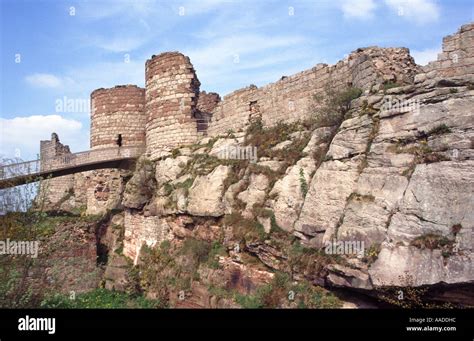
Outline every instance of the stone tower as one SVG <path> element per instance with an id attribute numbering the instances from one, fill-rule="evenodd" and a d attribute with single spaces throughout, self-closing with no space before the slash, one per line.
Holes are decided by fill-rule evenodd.
<path id="1" fill-rule="evenodd" d="M 196 109 L 199 93 L 200 84 L 189 58 L 178 52 L 166 52 L 147 60 L 145 72 L 146 82 L 146 113 L 147 117 L 146 130 L 146 137 L 147 155 L 152 159 L 156 159 L 165 151 L 186 144 L 194 143 L 197 138 Z"/>
<path id="2" fill-rule="evenodd" d="M 91 120 L 90 143 L 92 149 L 112 147 L 136 145 L 145 145 L 145 126 L 146 122 L 145 105 L 145 89 L 132 85 L 122 85 L 107 89 L 97 89 L 91 93 Z"/>

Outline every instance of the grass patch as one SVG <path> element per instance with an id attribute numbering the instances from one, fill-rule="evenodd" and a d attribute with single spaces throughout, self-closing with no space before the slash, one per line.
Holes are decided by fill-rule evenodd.
<path id="1" fill-rule="evenodd" d="M 445 124 L 441 124 L 428 131 L 427 135 L 430 136 L 437 135 L 441 135 L 450 133 L 453 131 Z"/>
<path id="2" fill-rule="evenodd" d="M 375 201 L 375 197 L 372 195 L 364 195 L 357 193 L 353 192 L 349 197 L 348 200 L 352 201 L 369 202 L 373 202 Z"/>
<path id="3" fill-rule="evenodd" d="M 308 190 L 308 184 L 305 178 L 304 173 L 304 169 L 300 167 L 299 174 L 300 188 L 303 198 L 305 198 L 307 194 Z"/>
<path id="4" fill-rule="evenodd" d="M 263 225 L 257 221 L 253 219 L 249 219 L 245 218 L 239 213 L 234 212 L 225 216 L 223 220 L 224 225 L 232 227 L 234 237 L 239 240 L 246 242 L 264 241 L 268 234 L 265 233 Z"/>
<path id="5" fill-rule="evenodd" d="M 290 279 L 289 275 L 278 271 L 270 283 L 257 288 L 254 294 L 250 295 L 242 295 L 237 293 L 234 297 L 237 303 L 244 308 L 249 309 L 267 308 L 272 309 L 284 306 L 299 308 L 340 308 L 343 304 L 337 297 L 323 288 L 314 286 L 305 280 L 298 283 L 293 283 Z"/>
<path id="6" fill-rule="evenodd" d="M 73 299 L 66 295 L 57 293 L 46 297 L 44 299 L 41 303 L 41 308 L 80 309 L 112 309 L 135 308 L 162 308 L 165 306 L 158 300 L 151 300 L 139 295 L 132 295 L 120 292 L 112 291 L 101 288 L 89 292 L 79 294 Z"/>
<path id="7" fill-rule="evenodd" d="M 454 246 L 455 242 L 447 237 L 432 233 L 430 233 L 418 237 L 411 241 L 410 245 L 416 247 L 420 249 L 425 249 L 434 250 L 438 249 L 442 251 L 443 257 L 447 257 L 451 256 L 454 252 Z"/>
<path id="8" fill-rule="evenodd" d="M 383 88 L 384 92 L 385 92 L 390 89 L 400 87 L 401 85 L 395 82 L 389 81 L 385 82 L 384 81 Z"/>

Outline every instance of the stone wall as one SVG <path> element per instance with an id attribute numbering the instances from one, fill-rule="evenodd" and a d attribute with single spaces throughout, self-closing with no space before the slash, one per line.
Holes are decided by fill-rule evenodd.
<path id="1" fill-rule="evenodd" d="M 124 171 L 116 169 L 101 169 L 84 173 L 84 181 L 87 210 L 86 208 L 86 214 L 103 214 L 112 209 L 120 208 L 124 186 L 124 181 L 122 175 Z"/>
<path id="2" fill-rule="evenodd" d="M 205 91 L 201 91 L 198 98 L 197 107 L 198 111 L 202 113 L 212 113 L 212 112 L 216 107 L 221 100 L 219 94 L 212 92 L 208 93 Z"/>
<path id="3" fill-rule="evenodd" d="M 416 82 L 419 83 L 432 80 L 437 78 L 461 76 L 470 75 L 474 75 L 474 23 L 470 23 L 462 26 L 456 34 L 450 35 L 443 38 L 443 44 L 442 53 L 438 54 L 437 60 L 429 63 L 428 65 L 423 68 L 423 72 L 416 76 Z"/>
<path id="4" fill-rule="evenodd" d="M 194 143 L 197 138 L 197 127 L 195 116 L 200 83 L 196 76 L 193 66 L 188 57 L 176 52 L 166 52 L 147 60 L 145 73 L 146 77 L 146 112 L 147 116 L 146 135 L 147 155 L 152 159 L 156 159 L 164 151 L 185 144 Z"/>
<path id="5" fill-rule="evenodd" d="M 119 135 L 121 135 L 121 144 L 125 146 L 145 144 L 145 126 L 146 122 L 145 107 L 145 89 L 132 85 L 125 85 L 107 89 L 97 89 L 91 93 L 91 119 L 90 144 L 92 149 L 111 147 L 117 147 L 118 143 Z"/>
<path id="6" fill-rule="evenodd" d="M 195 115 L 197 123 L 198 132 L 207 132 L 208 126 L 211 119 L 213 110 L 217 107 L 218 104 L 221 100 L 219 94 L 212 92 L 208 93 L 205 91 L 200 91 L 197 106 L 197 111 Z"/>
<path id="7" fill-rule="evenodd" d="M 74 184 L 74 175 L 67 175 L 55 178 L 43 180 L 40 185 L 39 195 L 37 197 L 36 204 L 46 210 L 54 209 L 73 192 Z M 42 171 L 53 168 L 61 163 L 61 158 L 66 157 L 71 154 L 69 147 L 61 143 L 57 134 L 52 132 L 51 140 L 46 140 L 40 141 L 40 167 Z"/>
<path id="8" fill-rule="evenodd" d="M 382 89 L 384 83 L 412 84 L 415 76 L 419 69 L 406 48 L 388 48 L 368 47 L 370 48 L 359 49 L 352 53 L 345 59 L 334 65 L 319 64 L 312 68 L 290 76 L 284 76 L 278 81 L 259 88 L 253 85 L 236 91 L 224 97 L 214 110 L 208 132 L 210 136 L 222 134 L 230 130 L 238 131 L 244 129 L 248 123 L 251 116 L 257 115 L 261 116 L 265 125 L 270 126 L 282 121 L 289 122 L 306 118 L 312 113 L 312 106 L 316 104 L 313 98 L 317 95 L 325 95 L 325 88 L 341 89 L 351 86 L 367 91 Z"/>

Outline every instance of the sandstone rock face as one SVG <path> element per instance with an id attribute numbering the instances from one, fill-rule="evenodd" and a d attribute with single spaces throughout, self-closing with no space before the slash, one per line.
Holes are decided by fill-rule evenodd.
<path id="1" fill-rule="evenodd" d="M 229 173 L 229 169 L 227 166 L 219 165 L 209 174 L 205 176 L 200 176 L 196 178 L 192 186 L 189 190 L 188 205 L 187 210 L 190 214 L 200 216 L 220 216 L 224 214 L 225 210 L 223 203 L 224 182 Z"/>
<path id="2" fill-rule="evenodd" d="M 464 162 L 443 162 L 418 165 L 413 174 L 397 213 L 393 216 L 387 232 L 390 239 L 394 242 L 401 242 L 408 243 L 418 236 L 434 233 L 446 236 L 453 235 L 452 227 L 459 223 L 463 228 L 458 232 L 462 235 L 463 230 L 472 231 L 474 219 L 474 195 L 474 175 L 472 171 L 474 166 L 474 161 L 469 160 Z M 470 246 L 471 240 L 460 243 L 464 246 Z M 465 236 L 470 238 L 469 233 Z"/>
<path id="3" fill-rule="evenodd" d="M 293 230 L 293 225 L 297 218 L 303 204 L 304 198 L 302 187 L 310 182 L 310 177 L 315 169 L 315 164 L 312 158 L 307 157 L 298 161 L 296 165 L 288 168 L 286 173 L 282 179 L 276 182 L 269 196 L 278 195 L 277 199 L 269 205 L 273 210 L 275 215 L 276 223 L 283 229 L 290 232 Z"/>
<path id="4" fill-rule="evenodd" d="M 327 156 L 335 160 L 339 160 L 349 158 L 355 155 L 358 155 L 364 153 L 366 148 L 369 136 L 372 129 L 372 121 L 368 116 L 364 115 L 364 116 L 349 119 L 343 122 L 338 132 L 332 142 Z"/>
<path id="5" fill-rule="evenodd" d="M 266 194 L 266 190 L 269 184 L 268 178 L 263 174 L 251 174 L 249 179 L 250 183 L 247 189 L 239 193 L 237 197 L 246 204 L 246 206 L 242 214 L 247 217 L 253 217 L 252 210 L 255 204 L 262 204 L 265 198 Z"/>
<path id="6" fill-rule="evenodd" d="M 386 245 L 382 248 L 378 259 L 369 270 L 369 273 L 375 286 L 391 285 L 400 286 L 406 286 L 411 285 L 416 286 L 434 284 L 442 282 L 449 283 L 457 283 L 472 282 L 474 279 L 472 254 L 451 256 L 445 259 L 443 257 L 440 250 L 420 250 L 414 247 Z"/>
<path id="7" fill-rule="evenodd" d="M 362 271 L 358 269 L 355 269 L 336 264 L 334 265 L 329 265 L 328 269 L 330 273 L 327 278 L 328 282 L 333 286 L 340 287 L 348 287 L 368 290 L 372 289 L 372 284 L 369 276 L 366 271 Z"/>
<path id="8" fill-rule="evenodd" d="M 131 179 L 126 184 L 122 203 L 125 207 L 138 209 L 143 207 L 151 198 L 153 194 L 155 188 L 154 177 L 154 171 L 152 163 L 143 163 L 138 166 Z"/>
<path id="9" fill-rule="evenodd" d="M 134 265 L 137 263 L 141 248 L 145 245 L 152 247 L 164 241 L 172 238 L 169 225 L 165 220 L 155 216 L 145 217 L 135 212 L 125 211 L 124 224 L 125 231 L 124 234 L 124 241 L 123 254 L 134 261 Z"/>
<path id="10" fill-rule="evenodd" d="M 325 162 L 319 167 L 310 183 L 309 190 L 303 205 L 299 218 L 295 224 L 295 230 L 297 235 L 301 237 L 311 245 L 318 247 L 322 247 L 324 241 L 328 240 L 332 237 L 344 211 L 347 200 L 355 188 L 358 175 L 357 167 L 361 161 L 356 158 L 355 159 L 344 162 L 338 160 Z"/>
<path id="11" fill-rule="evenodd" d="M 180 173 L 181 173 L 182 169 L 186 164 L 190 158 L 187 156 L 179 156 L 175 158 L 170 157 L 163 160 L 157 162 L 155 170 L 155 175 L 157 183 L 161 185 L 169 181 L 175 180 Z"/>

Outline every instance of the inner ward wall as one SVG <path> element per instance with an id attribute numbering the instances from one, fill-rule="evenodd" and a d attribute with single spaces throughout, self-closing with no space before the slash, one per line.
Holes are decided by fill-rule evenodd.
<path id="1" fill-rule="evenodd" d="M 248 125 L 250 116 L 261 115 L 264 125 L 271 126 L 279 122 L 291 122 L 296 120 L 308 118 L 312 113 L 312 107 L 317 104 L 314 100 L 314 95 L 324 95 L 327 87 L 341 90 L 347 87 L 353 86 L 367 91 L 380 89 L 384 83 L 412 84 L 415 76 L 420 70 L 406 48 L 384 48 L 370 47 L 364 49 L 360 49 L 352 53 L 344 60 L 334 65 L 319 64 L 312 68 L 287 77 L 283 77 L 278 81 L 262 87 L 251 86 L 235 91 L 224 98 L 212 112 L 212 118 L 208 128 L 208 136 L 214 136 L 225 133 L 230 130 L 237 131 L 242 130 Z"/>

